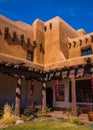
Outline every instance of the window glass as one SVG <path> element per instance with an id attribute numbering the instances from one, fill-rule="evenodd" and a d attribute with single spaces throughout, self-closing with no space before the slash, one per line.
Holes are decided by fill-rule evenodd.
<path id="1" fill-rule="evenodd" d="M 27 58 L 29 61 L 33 61 L 33 52 L 32 51 L 28 51 L 27 54 Z"/>
<path id="2" fill-rule="evenodd" d="M 55 95 L 56 101 L 64 101 L 65 99 L 65 88 L 64 84 L 60 84 L 59 83 L 58 88 L 55 88 L 56 92 L 55 90 Z M 58 92 L 57 93 L 57 91 L 58 91 Z"/>
<path id="3" fill-rule="evenodd" d="M 92 49 L 90 48 L 85 49 L 81 50 L 82 57 L 83 56 L 92 54 Z"/>

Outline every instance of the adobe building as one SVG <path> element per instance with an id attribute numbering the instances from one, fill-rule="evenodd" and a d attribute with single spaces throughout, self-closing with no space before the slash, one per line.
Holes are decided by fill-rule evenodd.
<path id="1" fill-rule="evenodd" d="M 15 104 L 16 114 L 20 115 L 20 108 L 28 106 L 33 104 L 36 105 L 42 105 L 42 108 L 45 108 L 46 106 L 54 108 L 66 108 L 71 106 L 74 114 L 77 110 L 77 106 L 83 107 L 82 106 L 86 107 L 91 101 L 91 96 L 93 92 L 93 75 L 92 77 L 93 69 L 93 33 L 88 34 L 82 29 L 76 31 L 69 25 L 63 20 L 59 17 L 56 17 L 46 22 L 36 19 L 32 25 L 27 24 L 19 21 L 15 22 L 8 19 L 1 15 L 0 16 L 0 103 L 1 105 L 6 103 L 11 104 Z"/>

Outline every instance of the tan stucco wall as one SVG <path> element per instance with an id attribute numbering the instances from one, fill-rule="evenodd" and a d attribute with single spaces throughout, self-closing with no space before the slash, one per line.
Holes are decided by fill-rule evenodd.
<path id="1" fill-rule="evenodd" d="M 55 18 L 55 19 L 50 20 L 47 22 L 45 24 L 47 28 L 47 31 L 45 33 L 45 64 L 57 62 L 64 60 L 65 58 L 61 51 L 60 50 L 60 44 L 59 29 L 59 18 Z M 50 22 L 52 25 L 52 29 L 50 29 Z"/>
<path id="2" fill-rule="evenodd" d="M 78 38 L 69 39 L 69 43 L 71 43 L 71 48 L 69 48 L 69 58 L 74 58 L 82 56 L 81 53 L 82 48 L 83 49 L 87 49 L 85 48 L 91 47 L 93 51 L 93 43 L 92 45 L 93 42 L 91 40 L 91 35 L 93 35 L 93 33 L 91 33 L 86 35 L 81 36 Z M 76 45 L 74 46 L 73 40 L 74 41 L 76 42 Z M 88 39 L 86 44 L 86 37 Z M 80 46 L 80 39 L 82 42 Z"/>
<path id="3" fill-rule="evenodd" d="M 34 49 L 31 47 L 31 50 L 34 51 L 34 57 L 33 62 L 45 65 L 53 63 L 61 62 L 67 59 L 78 57 L 82 56 L 81 55 L 81 49 L 90 46 L 92 46 L 92 50 L 93 49 L 93 45 L 91 43 L 91 35 L 93 35 L 93 33 L 88 34 L 87 35 L 83 29 L 77 31 L 75 30 L 63 20 L 59 17 L 57 17 L 53 18 L 46 22 L 44 22 L 38 19 L 35 20 L 32 25 L 29 25 L 25 23 L 21 22 L 14 22 L 8 19 L 3 16 L 0 16 L 0 53 L 2 53 L 14 56 L 19 58 L 26 59 L 27 59 L 27 38 L 30 38 L 31 44 L 31 46 L 33 45 L 33 41 L 36 41 L 37 47 Z M 5 27 L 8 27 L 9 29 L 9 35 L 7 39 L 4 39 L 4 31 Z M 17 39 L 14 43 L 12 40 L 13 32 L 16 31 L 17 35 Z M 24 38 L 25 42 L 21 45 L 20 44 L 20 35 L 23 34 L 24 34 Z M 42 44 L 42 49 L 44 49 L 40 51 L 40 44 Z M 88 39 L 87 44 L 85 40 L 87 37 Z M 74 46 L 73 40 L 74 41 L 76 42 L 76 45 Z M 50 30 L 50 24 L 52 24 L 52 28 Z M 80 46 L 80 40 L 82 40 L 82 44 Z M 71 47 L 68 46 L 69 42 L 71 45 Z M 45 32 L 45 25 L 47 29 L 46 30 Z"/>
<path id="4" fill-rule="evenodd" d="M 26 46 L 27 42 L 27 38 L 30 38 L 32 44 L 33 38 L 33 33 L 32 29 L 28 30 L 26 25 L 24 25 L 24 28 L 21 28 L 21 25 L 20 27 L 16 25 L 13 21 L 11 21 L 6 18 L 2 16 L 0 16 L 0 33 L 1 31 L 0 36 L 0 52 L 6 54 L 7 54 L 17 57 L 24 59 L 26 59 L 27 52 L 27 48 Z M 8 27 L 9 29 L 9 35 L 7 39 L 4 39 L 4 31 L 5 27 Z M 24 34 L 25 41 L 26 42 L 21 45 L 20 44 L 20 35 L 23 34 Z M 13 32 L 16 31 L 17 37 L 15 42 L 12 41 Z"/>
<path id="5" fill-rule="evenodd" d="M 60 49 L 62 53 L 63 53 L 67 60 L 69 58 L 69 54 L 68 45 L 68 38 L 74 39 L 72 38 L 78 37 L 78 33 L 75 31 L 77 30 L 75 30 L 61 19 L 60 18 L 59 27 L 59 31 L 60 31 L 59 35 L 60 45 Z"/>
<path id="6" fill-rule="evenodd" d="M 44 52 L 40 52 L 40 45 L 41 43 L 44 49 L 45 44 L 44 39 L 45 39 L 44 30 L 44 22 L 38 19 L 36 20 L 35 20 L 32 26 L 34 34 L 34 38 L 32 38 L 36 41 L 37 45 L 37 46 L 34 52 L 34 62 L 37 63 L 44 64 L 44 54 L 45 56 Z"/>
<path id="7" fill-rule="evenodd" d="M 19 22 L 14 22 L 8 19 L 3 16 L 0 16 L 0 53 L 2 53 L 14 56 L 19 58 L 26 59 L 27 59 L 27 38 L 30 38 L 31 43 L 31 47 L 33 45 L 33 41 L 36 41 L 37 46 L 36 47 L 34 50 L 34 57 L 33 62 L 36 63 L 43 64 L 45 65 L 57 62 L 61 62 L 69 58 L 73 58 L 81 56 L 81 48 L 89 46 L 92 46 L 92 50 L 93 49 L 93 45 L 91 43 L 91 36 L 89 35 L 93 35 L 93 33 L 87 34 L 85 33 L 83 29 L 76 31 L 63 20 L 59 17 L 56 17 L 46 22 L 44 22 L 38 19 L 35 20 L 32 25 L 29 25 L 25 23 L 18 21 Z M 5 27 L 8 27 L 9 29 L 9 35 L 7 39 L 4 39 L 4 31 Z M 13 32 L 16 31 L 17 35 L 17 38 L 15 42 L 12 41 Z M 20 41 L 20 35 L 23 34 L 24 34 L 24 41 L 25 41 L 21 46 Z M 85 42 L 85 38 L 88 38 L 88 42 L 86 44 Z M 68 47 L 68 43 L 72 44 L 71 45 L 71 48 Z M 44 50 L 40 50 L 40 44 L 42 44 L 42 49 Z M 80 38 L 82 41 L 82 45 L 80 45 Z M 73 41 L 77 42 L 76 43 L 75 48 Z M 52 28 L 50 30 L 50 24 L 52 24 Z M 45 25 L 46 27 L 46 32 L 45 29 Z M 33 48 L 32 49 L 33 51 Z"/>

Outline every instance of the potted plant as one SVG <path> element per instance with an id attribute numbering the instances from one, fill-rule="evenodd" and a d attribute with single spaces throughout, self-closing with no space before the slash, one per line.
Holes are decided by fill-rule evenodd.
<path id="1" fill-rule="evenodd" d="M 92 73 L 91 82 L 91 103 L 89 104 L 89 108 L 88 115 L 89 121 L 93 121 L 93 114 L 92 107 L 93 109 L 92 105 L 93 93 L 93 75 Z"/>
<path id="2" fill-rule="evenodd" d="M 91 103 L 89 104 L 89 108 L 88 115 L 89 121 L 93 121 L 93 117 L 92 104 L 92 95 L 91 97 Z"/>
<path id="3" fill-rule="evenodd" d="M 89 121 L 93 121 L 93 114 L 92 107 L 92 103 L 91 106 L 91 110 L 88 111 L 88 115 Z"/>

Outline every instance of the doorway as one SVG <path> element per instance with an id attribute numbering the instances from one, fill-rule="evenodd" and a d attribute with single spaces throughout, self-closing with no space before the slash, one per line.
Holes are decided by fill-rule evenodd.
<path id="1" fill-rule="evenodd" d="M 47 87 L 46 92 L 46 103 L 48 108 L 53 108 L 53 89 L 51 87 Z"/>

